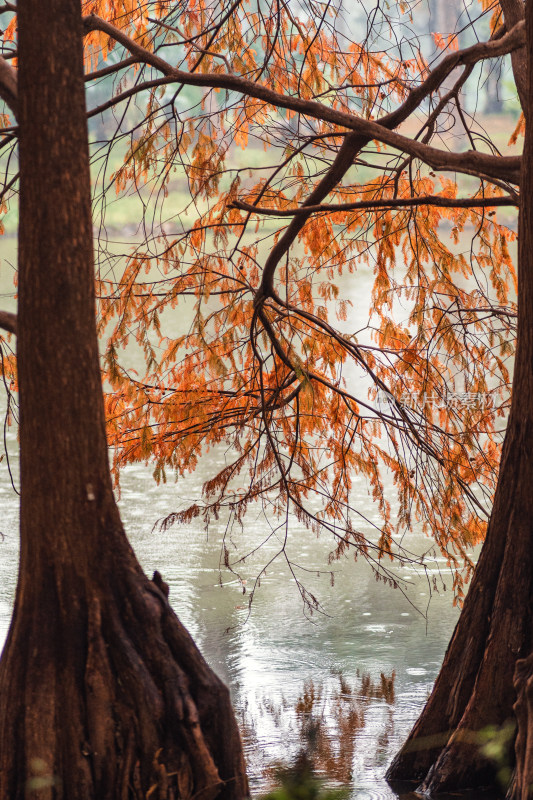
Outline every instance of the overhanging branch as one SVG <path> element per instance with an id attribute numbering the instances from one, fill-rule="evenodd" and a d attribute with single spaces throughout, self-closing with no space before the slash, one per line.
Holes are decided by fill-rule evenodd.
<path id="1" fill-rule="evenodd" d="M 479 42 L 465 49 L 450 53 L 432 70 L 421 84 L 410 91 L 407 98 L 400 108 L 384 117 L 379 121 L 382 123 L 402 114 L 403 118 L 419 107 L 422 101 L 441 86 L 444 81 L 457 67 L 464 66 L 472 67 L 479 62 L 487 59 L 500 57 L 517 50 L 525 44 L 525 24 L 523 19 L 507 33 L 501 35 L 499 30 L 488 42 Z"/>
<path id="2" fill-rule="evenodd" d="M 229 207 L 267 216 L 283 217 L 304 214 L 325 212 L 332 213 L 363 209 L 373 209 L 396 208 L 424 206 L 431 206 L 455 208 L 488 208 L 500 206 L 518 206 L 518 199 L 510 197 L 476 198 L 451 198 L 443 197 L 438 196 L 424 196 L 412 198 L 403 198 L 359 201 L 353 203 L 321 204 L 290 209 L 277 209 L 258 206 L 239 200 L 233 201 Z"/>
<path id="3" fill-rule="evenodd" d="M 494 156 L 476 151 L 453 153 L 435 148 L 402 135 L 385 126 L 391 122 L 385 118 L 380 122 L 362 118 L 355 115 L 317 102 L 279 93 L 266 86 L 236 75 L 220 73 L 192 73 L 173 68 L 163 59 L 140 45 L 115 26 L 94 14 L 84 17 L 85 31 L 101 30 L 123 46 L 142 63 L 149 64 L 167 77 L 183 84 L 231 90 L 258 99 L 275 107 L 289 109 L 307 116 L 346 128 L 370 140 L 377 140 L 424 162 L 436 170 L 442 169 L 479 175 L 489 179 L 493 178 L 519 184 L 521 158 L 517 156 L 508 157 Z M 497 54 L 522 46 L 523 26 L 520 22 L 511 32 L 493 42 L 482 43 L 483 47 L 478 49 L 479 60 Z"/>
<path id="4" fill-rule="evenodd" d="M 0 311 L 0 328 L 9 332 L 16 335 L 17 333 L 17 315 L 10 312 Z"/>

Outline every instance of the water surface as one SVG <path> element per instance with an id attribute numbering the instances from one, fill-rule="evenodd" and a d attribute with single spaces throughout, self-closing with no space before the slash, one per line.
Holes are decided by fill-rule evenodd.
<path id="1" fill-rule="evenodd" d="M 429 564 L 427 575 L 406 566 L 397 573 L 406 581 L 406 593 L 376 581 L 366 563 L 348 558 L 328 566 L 327 557 L 331 543 L 293 525 L 290 544 L 301 566 L 309 570 L 305 581 L 321 602 L 323 611 L 309 616 L 283 562 L 274 562 L 261 581 L 250 610 L 248 602 L 257 560 L 242 565 L 243 582 L 220 564 L 223 521 L 207 533 L 199 524 L 176 526 L 163 533 L 154 524 L 186 498 L 192 500 L 201 492 L 202 470 L 176 484 L 156 486 L 147 467 L 127 467 L 122 480 L 120 505 L 127 532 L 148 575 L 158 568 L 170 587 L 170 600 L 210 664 L 229 685 L 244 735 L 252 789 L 257 793 L 266 789 L 273 781 L 272 766 L 279 761 L 290 762 L 302 745 L 315 742 L 316 766 L 334 782 L 350 780 L 352 798 L 396 798 L 383 779 L 384 771 L 422 708 L 437 673 L 457 616 L 450 592 L 435 593 L 430 587 L 433 574 L 446 583 L 447 574 L 441 559 Z M 0 642 L 7 632 L 16 579 L 17 559 L 17 498 L 10 487 L 5 462 L 0 465 L 0 496 L 2 541 L 0 545 Z M 254 540 L 268 529 L 265 520 L 251 513 L 240 536 Z M 430 543 L 415 533 L 405 545 L 420 551 Z M 260 555 L 264 562 L 279 546 L 274 536 Z M 334 587 L 329 571 L 334 570 Z"/>

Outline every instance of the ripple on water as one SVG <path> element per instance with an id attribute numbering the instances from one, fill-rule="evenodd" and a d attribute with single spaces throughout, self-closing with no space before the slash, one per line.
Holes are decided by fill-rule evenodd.
<path id="1" fill-rule="evenodd" d="M 370 779 L 373 781 L 371 786 L 360 786 L 356 784 L 350 792 L 349 800 L 398 800 L 398 794 L 392 790 L 385 780 L 376 781 L 375 776 Z"/>

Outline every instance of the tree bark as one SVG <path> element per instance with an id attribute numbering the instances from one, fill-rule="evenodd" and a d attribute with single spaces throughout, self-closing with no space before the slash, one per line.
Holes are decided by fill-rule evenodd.
<path id="1" fill-rule="evenodd" d="M 533 317 L 533 121 L 530 99 L 525 109 L 526 133 L 522 165 L 519 222 L 517 342 L 511 411 L 501 461 L 499 479 L 486 538 L 468 595 L 431 696 L 412 732 L 387 773 L 388 779 L 421 782 L 420 791 L 433 795 L 439 792 L 497 786 L 497 766 L 483 755 L 479 732 L 490 726 L 500 726 L 516 717 L 513 707 L 517 699 L 513 678 L 518 659 L 530 665 L 533 642 Z M 520 693 L 517 709 L 520 732 L 516 745 L 517 769 L 512 791 L 516 800 L 530 797 L 532 761 L 533 718 L 531 714 L 531 672 L 528 680 L 523 669 L 517 671 L 517 686 Z M 527 50 L 531 57 L 533 37 L 532 4 L 526 4 Z M 533 80 L 529 68 L 527 98 L 533 98 Z"/>
<path id="2" fill-rule="evenodd" d="M 30 796 L 38 800 L 126 800 L 130 798 L 243 798 L 248 792 L 240 739 L 226 686 L 214 675 L 169 606 L 163 582 L 155 575 L 152 582 L 143 574 L 125 535 L 114 499 L 109 471 L 95 319 L 94 278 L 88 147 L 82 64 L 82 28 L 80 3 L 69 0 L 20 0 L 18 6 L 19 66 L 20 180 L 18 355 L 20 396 L 21 552 L 14 614 L 0 666 L 0 800 L 16 800 Z"/>
<path id="3" fill-rule="evenodd" d="M 514 682 L 517 695 L 517 700 L 514 706 L 518 727 L 515 749 L 516 753 L 516 771 L 506 800 L 529 800 L 533 795 L 533 654 L 526 659 L 517 662 Z"/>

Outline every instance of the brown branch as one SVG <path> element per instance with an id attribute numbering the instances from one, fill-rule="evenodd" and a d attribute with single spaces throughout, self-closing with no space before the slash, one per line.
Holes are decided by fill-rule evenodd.
<path id="1" fill-rule="evenodd" d="M 0 329 L 4 329 L 8 332 L 17 335 L 17 315 L 10 312 L 0 311 Z"/>
<path id="2" fill-rule="evenodd" d="M 242 0 L 236 0 L 233 5 L 229 7 L 223 17 L 210 27 L 203 29 L 197 34 L 188 38 L 183 38 L 183 40 L 178 42 L 174 42 L 175 45 L 184 45 L 189 44 L 201 37 L 213 32 L 218 33 L 223 24 L 231 17 L 239 5 L 241 4 Z M 171 31 L 181 33 L 177 27 L 175 28 L 165 23 L 160 20 L 148 17 L 149 21 L 155 24 L 163 27 Z"/>
<path id="3" fill-rule="evenodd" d="M 522 20 L 507 33 L 500 35 L 501 28 L 493 36 L 491 40 L 486 42 L 479 42 L 472 46 L 459 51 L 448 54 L 429 74 L 419 86 L 411 90 L 406 100 L 397 110 L 380 119 L 381 124 L 399 115 L 403 118 L 412 113 L 429 94 L 437 89 L 450 74 L 459 66 L 473 66 L 480 61 L 505 55 L 517 50 L 525 44 L 525 24 Z"/>
<path id="4" fill-rule="evenodd" d="M 305 210 L 295 215 L 287 229 L 271 251 L 265 265 L 260 288 L 255 297 L 256 309 L 260 309 L 265 298 L 273 293 L 273 280 L 277 265 L 313 212 L 309 210 L 322 202 L 341 180 L 353 162 L 356 154 L 374 138 L 424 161 L 435 169 L 447 169 L 474 175 L 495 181 L 502 180 L 518 183 L 521 157 L 503 158 L 473 151 L 459 154 L 441 151 L 422 142 L 400 135 L 392 130 L 409 116 L 415 108 L 429 92 L 434 91 L 451 71 L 462 64 L 469 70 L 475 61 L 494 56 L 519 46 L 523 32 L 523 25 L 492 42 L 479 44 L 458 53 L 450 54 L 407 99 L 397 110 L 376 122 L 360 118 L 353 114 L 331 108 L 315 101 L 283 95 L 253 81 L 238 76 L 215 73 L 194 74 L 175 69 L 157 55 L 147 50 L 109 23 L 94 15 L 83 18 L 86 30 L 102 30 L 121 44 L 142 62 L 150 65 L 165 75 L 164 82 L 175 80 L 183 84 L 233 90 L 281 108 L 289 108 L 305 115 L 348 128 L 351 132 L 339 150 L 332 165 L 304 203 Z"/>
<path id="5" fill-rule="evenodd" d="M 351 166 L 357 153 L 366 145 L 368 140 L 363 136 L 352 133 L 344 139 L 332 164 L 326 173 L 304 202 L 305 211 L 293 219 L 283 234 L 271 250 L 265 263 L 261 284 L 254 301 L 256 305 L 262 302 L 264 298 L 272 294 L 274 285 L 274 277 L 277 266 L 294 241 L 299 232 L 304 226 L 311 213 L 307 209 L 320 202 L 338 185 Z"/>
<path id="6" fill-rule="evenodd" d="M 118 71 L 122 69 L 137 63 L 137 57 L 131 56 L 115 64 L 111 64 L 106 67 L 85 75 L 84 79 L 86 82 L 100 78 Z"/>
<path id="7" fill-rule="evenodd" d="M 232 201 L 229 207 L 263 215 L 281 217 L 324 212 L 334 213 L 360 209 L 403 208 L 401 207 L 431 206 L 457 208 L 483 208 L 501 206 L 518 206 L 518 199 L 510 197 L 478 198 L 449 198 L 438 196 L 420 196 L 422 197 L 359 201 L 354 203 L 322 204 L 291 209 L 277 209 L 261 207 L 239 200 Z"/>
<path id="8" fill-rule="evenodd" d="M 17 72 L 8 62 L 4 57 L 0 56 L 0 98 L 6 102 L 16 117 L 18 113 L 18 101 L 17 78 Z"/>
<path id="9" fill-rule="evenodd" d="M 353 114 L 326 106 L 318 102 L 281 94 L 251 80 L 234 75 L 219 73 L 192 73 L 173 68 L 163 59 L 147 50 L 110 23 L 95 15 L 90 15 L 84 18 L 85 31 L 99 30 L 107 34 L 123 46 L 141 62 L 149 64 L 169 78 L 183 84 L 231 90 L 258 99 L 275 107 L 284 108 L 349 129 L 369 140 L 378 140 L 423 161 L 437 170 L 441 169 L 478 174 L 518 184 L 521 160 L 520 156 L 498 157 L 475 151 L 452 153 L 423 144 L 389 129 L 386 125 L 391 125 L 391 119 L 386 117 L 380 122 L 361 118 Z M 502 54 L 501 43 L 507 41 L 507 48 L 521 46 L 522 27 L 520 23 L 513 31 L 493 43 L 482 43 L 486 52 Z M 490 57 L 479 49 L 479 59 Z M 399 110 L 394 115 L 394 122 L 398 115 Z"/>
<path id="10" fill-rule="evenodd" d="M 348 351 L 362 366 L 378 388 L 390 394 L 388 387 L 369 365 L 362 355 L 359 347 L 356 343 L 349 342 L 330 325 L 313 314 L 295 306 L 274 294 L 272 299 L 292 314 L 299 316 L 318 328 L 324 330 Z M 396 398 L 394 403 L 401 420 L 401 424 L 392 417 L 379 416 L 391 426 L 406 434 L 420 450 L 438 462 L 441 466 L 445 465 L 441 454 L 436 450 L 431 441 L 425 440 L 419 432 L 413 420 Z M 301 372 L 310 380 L 315 380 L 341 396 L 369 409 L 375 410 L 365 402 L 357 399 L 354 395 L 332 383 L 326 378 L 313 371 L 300 367 Z M 455 478 L 469 499 L 486 515 L 486 511 L 466 483 L 459 475 L 455 474 Z M 432 428 L 440 433 L 445 433 L 439 427 L 432 424 Z M 284 354 L 284 362 L 289 357 Z"/>
<path id="11" fill-rule="evenodd" d="M 163 85 L 167 85 L 176 81 L 171 77 L 164 77 L 140 83 L 123 92 L 116 96 L 111 98 L 100 105 L 87 112 L 87 117 L 90 118 L 99 114 L 114 106 L 120 102 L 133 96 L 146 89 L 155 88 Z"/>

